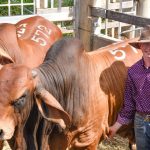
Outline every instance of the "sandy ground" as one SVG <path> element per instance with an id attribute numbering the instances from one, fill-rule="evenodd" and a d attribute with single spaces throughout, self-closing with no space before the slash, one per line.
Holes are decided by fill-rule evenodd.
<path id="1" fill-rule="evenodd" d="M 106 140 L 101 143 L 98 148 L 98 150 L 129 150 L 128 144 L 128 140 L 120 137 L 121 136 L 116 136 L 110 141 Z"/>
<path id="2" fill-rule="evenodd" d="M 110 141 L 106 140 L 102 142 L 99 146 L 97 150 L 129 150 L 128 146 L 128 142 L 127 139 L 124 139 L 118 136 L 116 136 Z M 5 141 L 3 150 L 11 150 L 9 146 L 6 141 Z"/>

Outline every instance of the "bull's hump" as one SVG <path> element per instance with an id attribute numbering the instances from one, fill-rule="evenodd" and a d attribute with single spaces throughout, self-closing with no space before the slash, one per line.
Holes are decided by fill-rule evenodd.
<path id="1" fill-rule="evenodd" d="M 55 43 L 49 50 L 46 56 L 45 60 L 52 59 L 62 58 L 60 59 L 62 60 L 66 60 L 68 58 L 72 58 L 72 60 L 75 56 L 76 58 L 78 57 L 82 54 L 84 50 L 82 42 L 80 40 L 76 38 L 62 38 L 62 39 L 56 42 Z"/>

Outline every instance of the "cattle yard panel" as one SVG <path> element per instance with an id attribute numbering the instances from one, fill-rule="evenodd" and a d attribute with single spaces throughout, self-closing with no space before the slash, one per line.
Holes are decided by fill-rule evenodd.
<path id="1" fill-rule="evenodd" d="M 74 21 L 73 7 L 74 1 L 72 0 L 72 1 L 70 0 L 72 5 L 70 6 L 62 6 L 63 2 L 62 0 L 4 0 L 2 4 L 2 2 L 0 2 L 0 10 L 3 10 L 5 7 L 5 14 L 0 13 L 0 23 L 15 23 L 23 19 L 33 16 L 38 15 L 42 16 L 51 21 L 52 21 L 56 22 L 59 27 L 61 28 L 63 33 L 73 33 Z M 18 9 L 16 14 L 12 13 L 14 9 Z M 67 28 L 66 26 L 67 24 Z"/>
<path id="2" fill-rule="evenodd" d="M 113 21 L 107 18 L 97 17 L 92 16 L 91 12 L 93 7 L 113 10 L 114 11 L 130 13 L 135 14 L 135 8 L 134 10 L 135 4 L 134 6 L 133 0 L 91 0 L 89 1 L 79 1 L 79 6 L 83 6 L 81 7 L 79 7 L 79 11 L 78 35 L 80 39 L 82 39 L 87 50 L 92 50 L 93 48 L 93 34 L 97 36 L 99 36 L 106 39 L 107 43 L 102 42 L 99 46 L 105 46 L 112 43 L 112 41 L 118 41 L 118 38 L 120 38 L 120 33 L 122 32 L 122 28 L 125 27 L 129 27 L 130 30 L 132 26 L 124 23 L 121 23 L 117 21 Z M 105 12 L 102 13 L 105 14 Z M 117 32 L 117 37 L 116 35 Z"/>
<path id="3" fill-rule="evenodd" d="M 97 48 L 102 47 L 120 40 L 122 40 L 126 38 L 131 38 L 139 36 L 140 32 L 140 29 L 144 26 L 148 24 L 150 24 L 150 19 L 134 15 L 136 14 L 136 3 L 132 0 L 102 0 L 104 1 L 98 0 L 91 0 L 86 2 L 80 1 L 79 5 L 82 6 L 79 10 L 80 14 L 79 14 L 78 35 L 79 37 L 83 42 L 85 46 L 85 49 L 89 51 Z M 123 33 L 126 37 L 122 38 L 121 36 Z"/>
<path id="4" fill-rule="evenodd" d="M 150 19 L 148 18 L 146 18 L 138 16 L 131 15 L 126 13 L 122 13 L 101 8 L 93 8 L 95 7 L 91 8 L 91 15 L 94 17 L 101 17 L 106 19 L 107 17 L 107 19 L 116 20 L 112 22 L 114 23 L 112 24 L 109 24 L 109 28 L 116 27 L 117 27 L 117 24 L 113 24 L 116 23 L 116 21 L 120 23 L 121 23 L 123 27 L 127 26 L 131 26 L 133 25 L 137 27 L 136 29 L 132 29 L 127 31 L 120 32 L 120 34 L 123 33 L 127 33 L 128 31 L 130 32 L 138 30 L 140 30 L 140 29 L 148 24 L 150 24 Z M 103 26 L 102 26 L 103 28 L 105 27 Z M 134 36 L 135 38 L 135 35 Z"/>
<path id="5" fill-rule="evenodd" d="M 121 38 L 120 34 L 121 36 L 122 31 L 129 29 L 132 30 L 130 29 L 134 30 L 135 26 L 129 24 L 116 21 L 115 21 L 111 18 L 103 18 L 102 16 L 98 16 L 100 17 L 98 21 L 94 32 L 96 33 L 94 34 L 104 34 L 113 37 L 117 38 Z M 135 15 L 136 13 L 136 3 L 134 3 L 134 0 L 118 0 L 120 1 L 114 0 L 106 0 L 104 4 L 103 2 L 100 7 L 100 8 L 104 9 L 104 12 L 101 11 L 102 14 L 106 14 L 105 10 L 110 10 L 121 13 L 130 14 Z M 134 37 L 134 31 L 133 34 L 130 34 L 131 37 Z M 96 17 L 98 17 L 97 15 Z M 93 17 L 93 14 L 92 15 Z"/>
<path id="6" fill-rule="evenodd" d="M 49 19 L 50 20 L 57 22 L 57 25 L 62 29 L 63 33 L 73 33 L 74 31 L 74 12 L 73 14 L 74 10 L 74 6 L 73 8 L 75 0 L 74 1 L 72 0 L 73 1 L 70 0 L 71 2 L 70 6 L 66 7 L 63 5 L 65 5 L 63 0 L 57 0 L 57 6 L 56 4 L 56 0 L 49 0 L 51 1 L 46 0 L 40 1 L 41 0 L 37 1 L 37 14 L 39 14 Z M 67 27 L 63 25 L 66 21 L 67 22 L 69 23 L 65 23 L 67 24 Z"/>

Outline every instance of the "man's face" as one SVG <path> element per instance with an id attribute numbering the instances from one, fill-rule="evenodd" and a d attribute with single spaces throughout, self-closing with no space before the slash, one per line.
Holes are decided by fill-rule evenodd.
<path id="1" fill-rule="evenodd" d="M 143 57 L 147 57 L 150 58 L 150 43 L 141 43 L 140 46 L 141 51 L 142 49 Z"/>

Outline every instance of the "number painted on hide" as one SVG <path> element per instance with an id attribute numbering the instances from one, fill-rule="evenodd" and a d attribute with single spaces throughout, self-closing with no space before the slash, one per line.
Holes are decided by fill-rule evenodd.
<path id="1" fill-rule="evenodd" d="M 47 41 L 44 37 L 45 37 L 48 39 L 50 34 L 51 34 L 52 31 L 46 27 L 42 25 L 38 25 L 37 29 L 38 27 L 38 30 L 36 30 L 32 38 L 30 39 L 38 43 L 40 43 L 41 46 L 46 46 L 47 45 Z M 44 36 L 43 38 L 42 35 Z"/>
<path id="2" fill-rule="evenodd" d="M 109 52 L 113 55 L 115 56 L 113 57 L 117 60 L 121 60 L 125 59 L 126 55 L 125 51 L 123 50 L 118 49 L 114 50 L 110 50 Z M 137 54 L 138 52 L 139 51 L 135 48 L 131 46 L 131 48 L 133 51 L 133 52 Z M 117 56 L 116 57 L 117 53 L 120 53 L 122 55 Z M 121 46 L 124 47 L 126 46 Z"/>
<path id="3" fill-rule="evenodd" d="M 115 56 L 113 57 L 117 60 L 121 60 L 125 59 L 126 55 L 125 51 L 117 49 L 116 50 L 112 50 L 108 51 L 113 55 Z M 118 53 L 122 54 L 120 56 L 116 56 L 117 54 Z"/>
<path id="4" fill-rule="evenodd" d="M 49 36 L 51 34 L 52 30 L 51 30 L 46 27 L 42 25 L 39 25 L 38 28 L 43 31 L 44 34 L 44 32 L 47 33 Z M 48 36 L 47 37 L 48 39 Z"/>
<path id="5" fill-rule="evenodd" d="M 25 24 L 19 24 L 21 25 L 17 26 L 17 36 L 20 37 L 25 33 L 27 25 L 27 23 L 23 23 Z"/>

